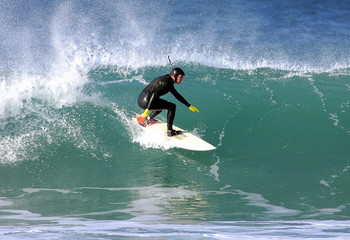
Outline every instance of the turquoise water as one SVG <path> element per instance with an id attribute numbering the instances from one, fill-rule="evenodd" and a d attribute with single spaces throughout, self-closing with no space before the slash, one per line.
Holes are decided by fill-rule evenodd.
<path id="1" fill-rule="evenodd" d="M 188 71 L 187 79 L 176 88 L 201 110 L 196 114 L 179 105 L 175 123 L 217 146 L 217 150 L 209 152 L 194 152 L 172 148 L 161 141 L 142 134 L 124 114 L 123 109 L 139 111 L 135 100 L 146 82 L 145 77 L 149 75 L 156 76 L 166 71 L 166 67 L 148 68 L 121 74 L 113 67 L 91 70 L 87 75 L 88 82 L 84 86 L 83 93 L 99 94 L 61 107 L 51 106 L 49 101 L 36 99 L 25 101 L 17 116 L 2 120 L 1 179 L 3 187 L 1 191 L 1 231 L 4 236 L 19 238 L 41 237 L 76 238 L 75 233 L 85 238 L 164 237 L 202 237 L 215 238 L 220 235 L 240 238 L 269 235 L 286 237 L 323 236 L 328 237 L 341 236 L 348 232 L 346 225 L 349 214 L 348 202 L 349 136 L 347 82 L 348 73 L 346 69 L 332 72 L 315 73 L 283 71 L 271 69 L 241 70 L 220 69 L 196 65 L 183 65 Z M 175 100 L 170 95 L 167 100 Z"/>
<path id="2" fill-rule="evenodd" d="M 319 3 L 227 2 L 195 1 L 193 6 L 183 2 L 178 9 L 175 3 L 150 1 L 146 7 L 139 1 L 88 2 L 83 6 L 73 1 L 40 3 L 5 2 L 0 5 L 6 12 L 0 19 L 7 27 L 1 33 L 1 47 L 0 105 L 0 238 L 9 239 L 297 239 L 307 238 L 349 239 L 349 172 L 350 164 L 349 65 L 347 16 L 349 9 L 345 5 L 324 1 Z M 156 137 L 144 135 L 125 115 L 124 110 L 140 112 L 136 99 L 141 91 L 153 78 L 170 72 L 167 55 L 172 58 L 174 64 L 184 69 L 187 77 L 175 88 L 201 112 L 195 114 L 169 94 L 164 98 L 177 104 L 175 124 L 197 135 L 218 148 L 212 152 L 194 152 L 174 148 Z M 167 115 L 163 112 L 158 118 L 165 120 Z"/>

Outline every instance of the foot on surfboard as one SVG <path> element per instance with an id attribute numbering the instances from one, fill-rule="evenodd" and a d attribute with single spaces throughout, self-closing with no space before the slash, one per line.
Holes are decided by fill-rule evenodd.
<path id="1" fill-rule="evenodd" d="M 137 122 L 141 125 L 145 127 L 151 126 L 156 123 L 158 122 L 158 121 L 152 118 L 147 117 L 145 118 L 140 116 L 140 117 L 137 118 Z"/>
<path id="2" fill-rule="evenodd" d="M 170 136 L 168 137 L 179 135 L 183 133 L 181 131 L 171 130 L 167 130 L 167 136 Z"/>

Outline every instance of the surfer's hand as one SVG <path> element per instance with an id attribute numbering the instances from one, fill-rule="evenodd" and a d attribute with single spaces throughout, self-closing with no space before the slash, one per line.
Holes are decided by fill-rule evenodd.
<path id="1" fill-rule="evenodd" d="M 149 108 L 148 110 L 147 108 L 142 115 L 140 116 L 144 118 L 148 116 L 150 112 Z"/>
<path id="2" fill-rule="evenodd" d="M 199 110 L 195 107 L 191 105 L 189 108 L 191 111 L 195 112 L 199 112 Z"/>

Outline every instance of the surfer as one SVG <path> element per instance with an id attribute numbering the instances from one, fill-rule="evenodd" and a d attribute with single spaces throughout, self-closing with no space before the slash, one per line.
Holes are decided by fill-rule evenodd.
<path id="1" fill-rule="evenodd" d="M 166 94 L 170 91 L 175 97 L 179 101 L 188 107 L 191 111 L 196 112 L 200 112 L 197 108 L 188 103 L 177 91 L 174 87 L 175 83 L 179 84 L 182 82 L 185 75 L 184 71 L 180 68 L 173 68 L 170 74 L 168 74 L 156 78 L 150 83 L 145 87 L 139 96 L 138 101 L 138 105 L 143 109 L 145 109 L 144 113 L 137 119 L 138 123 L 148 125 L 157 121 L 153 119 L 163 110 L 167 110 L 167 136 L 173 136 L 178 135 L 182 133 L 181 131 L 177 131 L 173 129 L 173 123 L 175 115 L 176 107 L 174 103 L 161 99 L 160 97 Z"/>

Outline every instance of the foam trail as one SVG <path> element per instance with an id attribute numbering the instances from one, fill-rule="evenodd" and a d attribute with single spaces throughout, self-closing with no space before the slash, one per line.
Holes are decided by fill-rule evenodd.
<path id="1" fill-rule="evenodd" d="M 215 177 L 215 181 L 220 182 L 219 175 L 218 170 L 219 172 L 219 168 L 218 164 L 220 163 L 220 158 L 216 155 L 215 154 L 213 155 L 217 158 L 217 162 L 216 160 L 215 164 L 211 165 L 210 168 L 209 173 L 213 175 Z"/>

